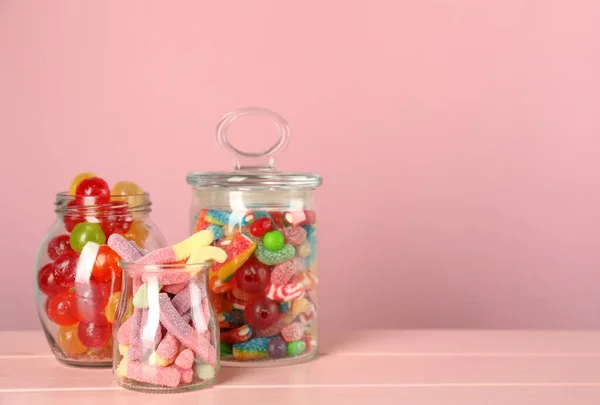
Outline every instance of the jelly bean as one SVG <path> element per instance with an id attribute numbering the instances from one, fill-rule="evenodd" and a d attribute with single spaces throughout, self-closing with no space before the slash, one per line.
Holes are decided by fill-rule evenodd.
<path id="1" fill-rule="evenodd" d="M 278 264 L 290 259 L 295 256 L 295 248 L 291 245 L 287 244 L 282 247 L 279 251 L 275 252 L 268 250 L 262 243 L 258 243 L 256 247 L 255 255 L 258 260 L 264 264 L 269 266 Z"/>
<path id="2" fill-rule="evenodd" d="M 216 240 L 222 238 L 224 235 L 224 233 L 221 227 L 217 225 L 213 224 L 210 224 L 206 229 L 212 232 L 214 240 L 215 239 Z"/>
<path id="3" fill-rule="evenodd" d="M 37 275 L 38 287 L 42 293 L 51 296 L 63 290 L 67 289 L 58 284 L 57 280 L 54 275 L 53 270 L 53 263 L 48 263 L 42 267 L 39 271 Z"/>
<path id="4" fill-rule="evenodd" d="M 80 255 L 79 253 L 69 250 L 57 257 L 53 265 L 52 270 L 53 279 L 56 285 L 66 288 L 72 287 L 75 283 L 76 270 Z"/>
<path id="5" fill-rule="evenodd" d="M 303 283 L 296 283 L 294 284 L 289 284 L 283 285 L 271 284 L 268 288 L 266 293 L 266 297 L 273 300 L 280 301 L 291 301 L 296 300 L 302 298 L 305 294 L 305 289 Z"/>
<path id="6" fill-rule="evenodd" d="M 221 332 L 220 336 L 221 342 L 228 343 L 240 343 L 248 340 L 252 335 L 252 328 L 247 325 L 245 325 L 238 328 L 223 332 Z"/>
<path id="7" fill-rule="evenodd" d="M 293 356 L 297 356 L 301 354 L 305 351 L 306 347 L 306 343 L 302 340 L 298 340 L 298 341 L 289 342 L 287 345 L 287 350 L 288 356 L 292 357 Z"/>
<path id="8" fill-rule="evenodd" d="M 106 241 L 105 235 L 100 225 L 96 223 L 83 222 L 76 225 L 71 233 L 70 240 L 70 245 L 73 250 L 80 253 L 87 242 L 94 242 L 100 245 L 104 244 Z"/>
<path id="9" fill-rule="evenodd" d="M 145 199 L 143 190 L 140 186 L 133 182 L 129 181 L 120 181 L 114 185 L 110 192 L 111 196 L 111 200 L 116 201 L 120 201 L 128 203 L 130 207 L 135 207 L 143 205 Z"/>
<path id="10" fill-rule="evenodd" d="M 66 325 L 60 326 L 57 338 L 57 342 L 63 352 L 67 355 L 75 355 L 84 353 L 87 351 L 87 347 L 83 345 L 81 341 L 78 336 L 78 324 L 74 324 L 72 325 Z"/>
<path id="11" fill-rule="evenodd" d="M 250 228 L 250 232 L 253 236 L 262 238 L 265 234 L 273 229 L 273 222 L 270 218 L 266 217 L 261 218 L 256 220 L 251 224 Z"/>
<path id="12" fill-rule="evenodd" d="M 293 322 L 282 329 L 281 334 L 284 340 L 289 343 L 295 341 L 300 340 L 304 334 L 304 325 L 299 322 Z"/>
<path id="13" fill-rule="evenodd" d="M 228 357 L 232 356 L 233 352 L 232 351 L 233 349 L 231 344 L 221 342 L 220 345 L 220 353 L 221 357 Z"/>
<path id="14" fill-rule="evenodd" d="M 230 244 L 224 248 L 227 255 L 227 260 L 223 263 L 218 263 L 214 265 L 212 269 L 218 278 L 225 282 L 230 279 L 233 275 L 248 259 L 256 249 L 256 243 L 246 236 L 240 233 L 236 233 L 233 237 Z"/>
<path id="15" fill-rule="evenodd" d="M 86 178 L 80 181 L 76 188 L 75 195 L 75 199 L 79 205 L 100 205 L 108 203 L 110 199 L 110 189 L 106 181 L 98 177 L 89 177 L 91 178 Z"/>
<path id="16" fill-rule="evenodd" d="M 268 357 L 268 351 L 267 353 L 268 344 L 271 339 L 269 338 L 254 338 L 242 343 L 238 343 L 233 345 L 233 356 L 235 360 L 250 360 L 263 359 Z"/>
<path id="17" fill-rule="evenodd" d="M 276 252 L 280 250 L 285 244 L 284 235 L 280 231 L 274 230 L 276 231 L 270 231 L 266 233 L 263 237 L 263 243 L 266 248 L 271 251 Z"/>
<path id="18" fill-rule="evenodd" d="M 111 335 L 111 325 L 103 314 L 98 314 L 91 322 L 85 321 L 80 321 L 78 328 L 78 335 L 82 343 L 87 347 L 91 349 L 95 349 L 103 347 L 109 340 Z"/>
<path id="19" fill-rule="evenodd" d="M 93 278 L 99 281 L 107 281 L 121 276 L 121 269 L 119 266 L 119 262 L 121 259 L 118 254 L 106 245 L 99 246 L 99 248 L 92 270 Z"/>
<path id="20" fill-rule="evenodd" d="M 77 187 L 81 181 L 88 178 L 97 177 L 96 173 L 90 172 L 82 172 L 75 176 L 75 177 L 72 181 L 69 188 L 69 194 L 74 195 L 76 194 L 76 191 Z"/>
<path id="21" fill-rule="evenodd" d="M 307 258 L 311 253 L 311 247 L 309 242 L 305 240 L 302 244 L 296 247 L 296 252 L 299 257 L 303 258 Z"/>
<path id="22" fill-rule="evenodd" d="M 51 321 L 59 325 L 75 325 L 79 320 L 77 312 L 75 297 L 73 293 L 66 291 L 61 291 L 48 300 L 46 309 L 48 317 Z"/>
<path id="23" fill-rule="evenodd" d="M 267 350 L 270 358 L 277 359 L 287 357 L 288 345 L 286 341 L 279 337 L 271 339 L 268 345 Z"/>
<path id="24" fill-rule="evenodd" d="M 69 244 L 70 239 L 69 235 L 63 234 L 64 235 L 59 235 L 51 239 L 48 244 L 47 249 L 48 255 L 52 261 L 54 260 L 63 253 L 69 250 L 72 250 Z"/>
<path id="25" fill-rule="evenodd" d="M 274 301 L 265 297 L 262 297 L 249 302 L 246 306 L 244 313 L 248 324 L 253 327 L 259 329 L 268 327 L 274 323 L 279 319 L 280 315 L 279 309 L 277 303 Z"/>
<path id="26" fill-rule="evenodd" d="M 307 233 L 305 229 L 299 226 L 294 226 L 292 227 L 284 228 L 282 231 L 285 241 L 285 243 L 290 244 L 294 246 L 298 246 L 307 240 L 306 239 Z"/>
<path id="27" fill-rule="evenodd" d="M 263 294 L 265 288 L 269 282 L 269 271 L 266 266 L 258 261 L 255 257 L 251 257 L 235 272 L 235 281 L 240 290 L 248 293 L 255 294 L 259 293 Z M 240 297 L 239 297 L 241 299 L 245 299 Z"/>

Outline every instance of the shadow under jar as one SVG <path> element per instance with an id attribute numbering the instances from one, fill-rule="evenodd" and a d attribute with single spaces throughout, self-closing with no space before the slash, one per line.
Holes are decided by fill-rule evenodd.
<path id="1" fill-rule="evenodd" d="M 123 270 L 123 285 L 131 285 L 132 297 L 121 296 L 113 330 L 114 348 L 113 370 L 117 383 L 127 389 L 146 392 L 174 392 L 195 390 L 214 385 L 219 366 L 218 346 L 219 342 L 219 331 L 215 313 L 208 298 L 207 285 L 207 272 L 212 262 L 197 264 L 181 264 L 147 265 L 131 263 L 121 263 Z M 128 309 L 130 300 L 134 306 L 133 313 Z"/>
<path id="2" fill-rule="evenodd" d="M 57 217 L 39 246 L 35 267 L 36 275 L 36 300 L 38 315 L 48 342 L 55 356 L 60 362 L 70 365 L 86 367 L 110 367 L 112 363 L 112 325 L 123 287 L 121 270 L 118 264 L 121 259 L 106 243 L 109 237 L 116 233 L 136 243 L 140 248 L 154 249 L 166 246 L 163 235 L 150 219 L 151 203 L 148 193 L 111 196 L 109 203 L 96 205 L 82 205 L 75 196 L 65 192 L 57 194 L 55 204 Z"/>
<path id="3" fill-rule="evenodd" d="M 252 367 L 296 364 L 311 360 L 318 352 L 317 307 L 318 261 L 317 250 L 317 220 L 313 192 L 321 183 L 321 176 L 311 173 L 292 173 L 274 171 L 274 157 L 286 146 L 289 136 L 289 127 L 282 117 L 268 110 L 252 108 L 234 111 L 224 117 L 217 129 L 217 139 L 222 146 L 234 155 L 234 170 L 230 172 L 196 172 L 188 174 L 187 181 L 192 187 L 191 232 L 207 229 L 213 232 L 215 244 L 227 252 L 227 261 L 212 266 L 209 272 L 209 294 L 219 318 L 221 362 L 225 366 Z M 279 128 L 280 141 L 263 153 L 245 153 L 232 146 L 227 139 L 227 128 L 238 117 L 251 114 L 267 115 Z M 267 163 L 262 166 L 252 163 L 264 156 Z"/>

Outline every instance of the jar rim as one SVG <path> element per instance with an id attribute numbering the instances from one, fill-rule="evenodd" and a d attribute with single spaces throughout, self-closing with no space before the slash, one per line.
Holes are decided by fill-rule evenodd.
<path id="1" fill-rule="evenodd" d="M 146 192 L 133 194 L 129 194 L 109 195 L 109 203 L 90 205 L 85 205 L 73 204 L 77 196 L 73 195 L 65 191 L 56 193 L 55 206 L 55 212 L 59 214 L 76 214 L 80 215 L 101 213 L 100 214 L 111 212 L 111 215 L 120 210 L 125 213 L 141 212 L 146 213 L 151 211 L 151 202 L 149 193 Z M 128 201 L 140 201 L 140 203 L 131 206 Z"/>
<path id="2" fill-rule="evenodd" d="M 322 178 L 319 174 L 304 172 L 281 172 L 268 169 L 258 168 L 253 168 L 256 170 L 242 170 L 211 172 L 190 172 L 186 177 L 187 183 L 195 188 L 204 188 L 221 187 L 241 189 L 313 189 L 319 187 L 322 183 Z"/>
<path id="3" fill-rule="evenodd" d="M 188 272 L 192 271 L 197 272 L 208 270 L 212 265 L 214 261 L 209 261 L 198 263 L 189 264 L 185 263 L 159 264 L 143 264 L 132 262 L 120 261 L 119 266 L 124 270 L 130 272 L 156 273 L 173 272 Z"/>

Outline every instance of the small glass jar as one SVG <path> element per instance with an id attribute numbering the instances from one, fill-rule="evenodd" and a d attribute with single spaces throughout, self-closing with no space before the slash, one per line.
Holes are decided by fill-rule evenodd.
<path id="1" fill-rule="evenodd" d="M 214 385 L 219 369 L 218 345 L 219 341 L 219 331 L 216 315 L 207 294 L 207 273 L 211 262 L 196 264 L 181 264 L 147 265 L 131 263 L 122 263 L 124 285 L 132 285 L 133 297 L 121 297 L 113 329 L 114 351 L 113 371 L 118 384 L 127 389 L 145 392 L 175 392 L 196 390 Z M 130 300 L 134 306 L 133 312 L 128 311 Z"/>
<path id="2" fill-rule="evenodd" d="M 132 195 L 111 196 L 109 203 L 97 205 L 81 205 L 73 194 L 57 193 L 55 202 L 57 218 L 41 242 L 38 250 L 35 267 L 36 277 L 36 299 L 38 315 L 48 342 L 55 356 L 60 362 L 70 365 L 88 367 L 112 367 L 112 324 L 122 288 L 121 270 L 118 265 L 120 257 L 105 244 L 111 234 L 117 233 L 134 242 L 141 248 L 152 249 L 167 246 L 163 235 L 150 219 L 151 203 L 148 193 Z"/>
<path id="3" fill-rule="evenodd" d="M 274 112 L 259 108 L 248 108 L 235 111 L 225 116 L 216 129 L 218 142 L 234 157 L 234 170 L 230 172 L 196 172 L 188 174 L 187 181 L 193 188 L 191 212 L 191 232 L 208 229 L 214 233 L 215 245 L 225 249 L 228 257 L 225 263 L 214 265 L 209 272 L 210 297 L 219 316 L 221 361 L 224 366 L 266 366 L 296 364 L 310 360 L 316 356 L 318 348 L 317 312 L 318 261 L 317 250 L 317 221 L 313 192 L 322 182 L 320 175 L 309 173 L 292 173 L 275 171 L 274 159 L 287 145 L 290 135 L 289 126 L 283 118 Z M 231 145 L 227 138 L 227 129 L 238 118 L 250 114 L 268 116 L 278 129 L 280 137 L 275 145 L 261 153 L 243 152 Z"/>

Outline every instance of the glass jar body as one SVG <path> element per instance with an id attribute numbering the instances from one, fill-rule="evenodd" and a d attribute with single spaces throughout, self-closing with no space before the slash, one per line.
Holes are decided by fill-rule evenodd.
<path id="1" fill-rule="evenodd" d="M 112 325 L 122 289 L 122 273 L 118 266 L 119 256 L 106 245 L 106 241 L 112 233 L 120 233 L 125 237 L 148 249 L 167 246 L 163 235 L 150 218 L 148 209 L 132 210 L 122 207 L 115 212 L 112 208 L 88 207 L 84 209 L 66 208 L 73 199 L 65 194 L 57 196 L 57 218 L 40 243 L 35 264 L 35 290 L 38 315 L 47 340 L 55 356 L 60 362 L 70 365 L 86 367 L 110 367 L 112 363 Z"/>
<path id="2" fill-rule="evenodd" d="M 221 363 L 226 366 L 270 366 L 294 364 L 308 361 L 316 356 L 318 349 L 317 300 L 318 270 L 317 239 L 317 218 L 311 189 L 236 189 L 216 187 L 214 188 L 194 188 L 191 209 L 191 232 L 207 229 L 213 231 L 216 246 L 223 248 L 227 254 L 227 262 L 214 264 L 209 271 L 209 294 L 219 318 Z"/>
<path id="3" fill-rule="evenodd" d="M 167 265 L 139 265 L 124 263 L 124 285 L 131 285 L 132 297 L 121 296 L 113 330 L 114 348 L 113 371 L 118 384 L 127 389 L 145 392 L 174 392 L 195 390 L 214 385 L 219 369 L 218 343 L 219 339 L 218 321 L 207 294 L 207 264 L 187 265 L 183 264 Z M 130 300 L 134 306 L 133 312 L 128 309 Z"/>

